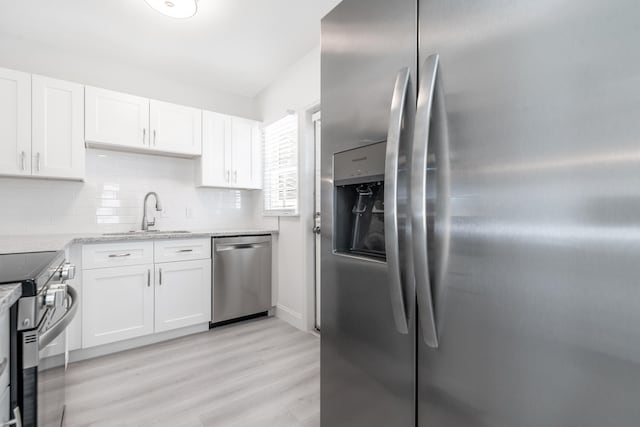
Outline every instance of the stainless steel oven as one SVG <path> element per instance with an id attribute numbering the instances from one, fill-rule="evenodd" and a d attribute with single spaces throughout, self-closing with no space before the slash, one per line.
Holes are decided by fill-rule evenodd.
<path id="1" fill-rule="evenodd" d="M 0 283 L 21 283 L 23 292 L 16 309 L 12 310 L 12 325 L 11 342 L 13 358 L 10 381 L 12 414 L 17 427 L 56 427 L 64 425 L 65 394 L 65 373 L 67 368 L 66 345 L 66 330 L 76 314 L 78 305 L 77 292 L 66 282 L 75 276 L 75 267 L 65 262 L 64 252 L 43 252 L 39 253 L 0 255 L 0 271 Z M 64 350 L 54 363 L 43 363 L 47 346 L 53 343 Z"/>

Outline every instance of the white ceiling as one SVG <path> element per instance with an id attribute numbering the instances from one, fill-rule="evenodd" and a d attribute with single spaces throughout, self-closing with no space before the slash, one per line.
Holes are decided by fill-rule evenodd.
<path id="1" fill-rule="evenodd" d="M 171 79 L 188 82 L 196 86 L 252 98 L 277 78 L 280 73 L 320 42 L 320 19 L 342 0 L 199 0 L 199 10 L 195 17 L 184 20 L 170 19 L 153 10 L 142 0 L 0 0 L 0 34 L 43 44 L 76 54 L 94 57 L 147 69 Z"/>

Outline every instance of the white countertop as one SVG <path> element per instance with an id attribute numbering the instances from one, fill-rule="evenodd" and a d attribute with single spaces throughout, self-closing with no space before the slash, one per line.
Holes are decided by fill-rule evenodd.
<path id="1" fill-rule="evenodd" d="M 216 230 L 194 231 L 187 233 L 158 232 L 150 233 L 134 233 L 123 235 L 111 235 L 84 233 L 74 234 L 19 235 L 0 235 L 0 254 L 52 251 L 64 250 L 68 245 L 74 244 L 114 242 L 128 240 L 153 240 L 187 238 L 207 238 L 221 236 L 256 235 L 265 234 L 277 234 L 278 230 L 266 229 L 239 229 L 235 230 Z"/>

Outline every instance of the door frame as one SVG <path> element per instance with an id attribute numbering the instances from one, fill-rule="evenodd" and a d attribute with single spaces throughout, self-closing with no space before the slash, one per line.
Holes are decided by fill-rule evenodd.
<path id="1" fill-rule="evenodd" d="M 304 115 L 301 115 L 300 164 L 299 172 L 300 182 L 300 216 L 303 229 L 305 257 L 304 313 L 303 318 L 304 326 L 307 331 L 316 331 L 316 240 L 313 231 L 314 224 L 315 204 L 315 160 L 316 156 L 315 149 L 315 128 L 314 117 L 321 111 L 319 100 L 304 109 Z"/>
<path id="2" fill-rule="evenodd" d="M 314 227 L 319 224 L 321 227 L 321 132 L 321 111 L 317 111 L 311 116 L 313 131 L 314 159 L 313 177 L 314 183 L 314 197 L 313 220 Z M 321 239 L 320 235 L 314 233 L 314 322 L 313 326 L 315 330 L 320 331 L 321 327 L 321 296 L 320 292 L 321 286 L 321 254 L 320 247 Z M 319 212 L 320 214 L 319 223 L 317 217 Z"/>

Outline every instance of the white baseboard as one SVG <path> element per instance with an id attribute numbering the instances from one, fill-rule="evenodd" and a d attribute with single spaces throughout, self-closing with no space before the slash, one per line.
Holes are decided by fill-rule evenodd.
<path id="1" fill-rule="evenodd" d="M 281 304 L 276 305 L 276 317 L 277 317 L 284 321 L 301 330 L 305 330 L 305 326 L 302 314 L 288 307 Z"/>
<path id="2" fill-rule="evenodd" d="M 99 346 L 71 351 L 69 357 L 71 362 L 85 360 L 149 345 L 197 333 L 205 332 L 209 330 L 209 323 L 197 325 L 164 332 L 156 333 L 141 337 Z"/>

